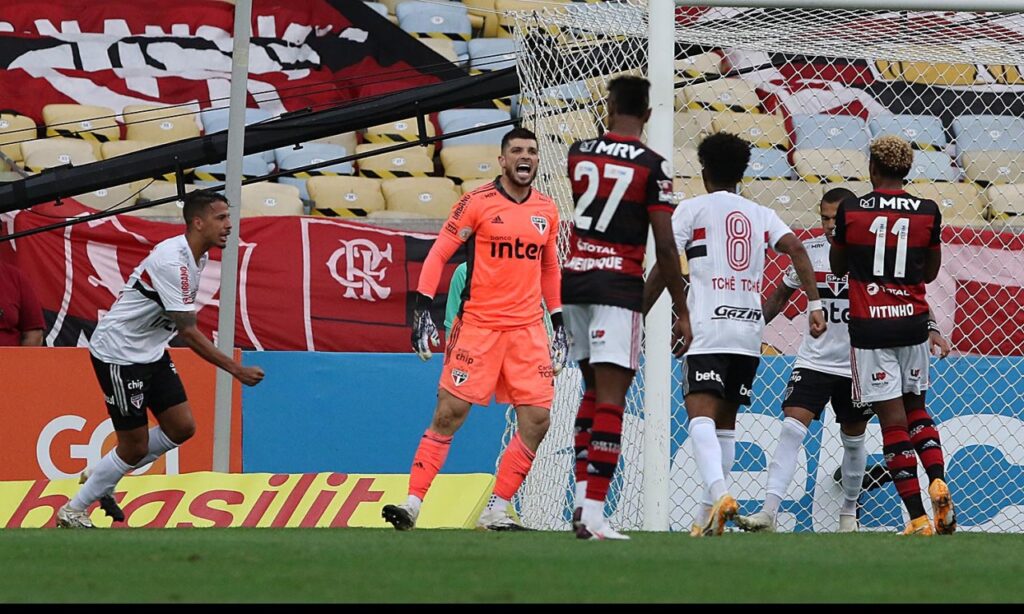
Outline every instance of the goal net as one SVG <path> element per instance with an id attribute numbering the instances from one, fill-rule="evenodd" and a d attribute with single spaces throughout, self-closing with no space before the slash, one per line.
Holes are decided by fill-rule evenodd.
<path id="1" fill-rule="evenodd" d="M 749 140 L 752 154 L 741 194 L 777 211 L 802 239 L 820 234 L 819 199 L 829 188 L 845 187 L 860 195 L 869 191 L 867 144 L 880 134 L 898 134 L 913 144 L 916 153 L 907 191 L 939 202 L 944 218 L 942 271 L 927 296 L 953 351 L 948 359 L 932 361 L 928 408 L 938 424 L 961 529 L 971 531 L 1019 531 L 1024 519 L 1024 230 L 1024 80 L 1019 63 L 1024 56 L 1024 14 L 992 13 L 785 9 L 681 8 L 676 11 L 675 48 L 656 51 L 674 55 L 674 120 L 671 127 L 648 125 L 648 130 L 673 130 L 672 158 L 677 196 L 682 200 L 704 192 L 695 148 L 703 137 L 724 130 Z M 521 96 L 517 103 L 524 122 L 543 139 L 539 188 L 557 198 L 564 220 L 572 220 L 573 205 L 565 168 L 568 145 L 577 140 L 597 136 L 604 129 L 606 82 L 619 73 L 647 74 L 649 17 L 646 3 L 632 1 L 589 4 L 539 3 L 536 9 L 515 14 Z M 781 400 L 806 323 L 806 300 L 800 292 L 766 329 L 753 406 L 740 411 L 730 489 L 746 514 L 758 510 L 763 502 L 768 465 L 781 429 Z M 516 505 L 529 526 L 552 529 L 568 528 L 573 497 L 573 420 L 582 390 L 579 371 L 571 368 L 559 377 L 550 430 Z M 837 479 L 842 453 L 838 426 L 830 407 L 805 438 L 796 474 L 778 516 L 781 530 L 834 531 L 843 493 Z M 620 467 L 607 504 L 614 524 L 625 529 L 642 528 L 645 475 L 642 459 L 645 382 L 641 371 L 628 397 Z M 703 495 L 682 406 L 679 362 L 673 362 L 667 509 L 672 530 L 688 530 Z M 863 530 L 898 530 L 906 520 L 893 485 L 873 481 L 860 497 L 860 522 Z M 770 253 L 762 290 L 765 295 L 778 285 L 788 259 Z M 883 463 L 878 420 L 872 420 L 867 432 L 868 468 Z M 648 330 L 647 335 L 668 335 L 668 330 Z"/>

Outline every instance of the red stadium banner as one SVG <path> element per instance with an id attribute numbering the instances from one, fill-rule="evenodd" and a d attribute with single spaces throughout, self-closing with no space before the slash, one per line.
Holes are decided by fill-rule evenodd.
<path id="1" fill-rule="evenodd" d="M 421 264 L 436 236 L 393 231 L 333 218 L 301 217 L 258 217 L 241 221 L 235 344 L 242 349 L 275 350 L 410 352 L 409 330 L 411 307 L 409 288 L 415 288 Z M 15 240 L 16 251 L 6 253 L 33 282 L 47 318 L 47 345 L 84 346 L 99 316 L 109 308 L 131 273 L 157 242 L 183 232 L 183 225 L 159 222 L 119 215 Z M 51 224 L 56 216 L 63 218 L 92 212 L 71 200 L 59 206 L 49 205 L 0 217 L 0 234 Z M 217 326 L 220 273 L 220 250 L 214 250 L 203 276 L 197 300 L 200 328 L 210 335 Z M 435 301 L 436 321 L 442 322 L 446 290 L 455 267 L 463 259 L 460 254 L 448 264 Z"/>

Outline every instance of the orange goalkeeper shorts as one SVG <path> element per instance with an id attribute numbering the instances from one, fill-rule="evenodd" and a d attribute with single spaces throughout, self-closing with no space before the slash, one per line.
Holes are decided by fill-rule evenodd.
<path id="1" fill-rule="evenodd" d="M 459 398 L 477 405 L 488 405 L 493 394 L 499 403 L 510 403 L 516 406 L 534 406 L 550 408 L 554 393 L 554 380 L 547 332 L 542 320 L 525 328 L 502 331 L 476 327 L 458 318 L 452 327 L 439 386 Z"/>

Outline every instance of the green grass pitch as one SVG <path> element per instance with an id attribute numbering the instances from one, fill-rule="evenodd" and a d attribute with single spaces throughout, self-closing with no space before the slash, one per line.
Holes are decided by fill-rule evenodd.
<path id="1" fill-rule="evenodd" d="M 905 538 L 887 534 L 818 535 L 810 534 L 753 535 L 730 533 L 720 538 L 693 539 L 684 534 L 633 533 L 631 542 L 580 542 L 567 532 L 491 533 L 472 531 L 419 530 L 405 533 L 366 529 L 214 529 L 69 531 L 46 529 L 0 531 L 0 602 L 732 602 L 963 602 L 1024 601 L 1024 535 L 959 534 L 953 537 Z"/>

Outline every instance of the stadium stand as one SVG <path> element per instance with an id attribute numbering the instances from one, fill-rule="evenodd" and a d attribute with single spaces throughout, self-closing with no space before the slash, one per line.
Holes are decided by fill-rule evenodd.
<path id="1" fill-rule="evenodd" d="M 80 138 L 90 143 L 95 158 L 100 159 L 100 144 L 120 139 L 120 128 L 115 119 L 114 111 L 107 107 L 73 104 L 48 104 L 43 107 L 42 113 L 46 128 L 46 135 L 52 137 Z"/>
<path id="2" fill-rule="evenodd" d="M 393 212 L 417 213 L 433 218 L 445 218 L 456 201 L 461 196 L 452 179 L 440 178 L 434 178 L 402 178 L 383 181 L 381 187 L 386 203 L 386 210 Z"/>
<path id="3" fill-rule="evenodd" d="M 351 217 L 364 216 L 369 212 L 385 209 L 386 204 L 380 185 L 380 180 L 371 178 L 342 176 L 332 177 L 313 177 L 307 180 L 307 189 L 313 204 L 313 214 L 337 217 Z"/>

